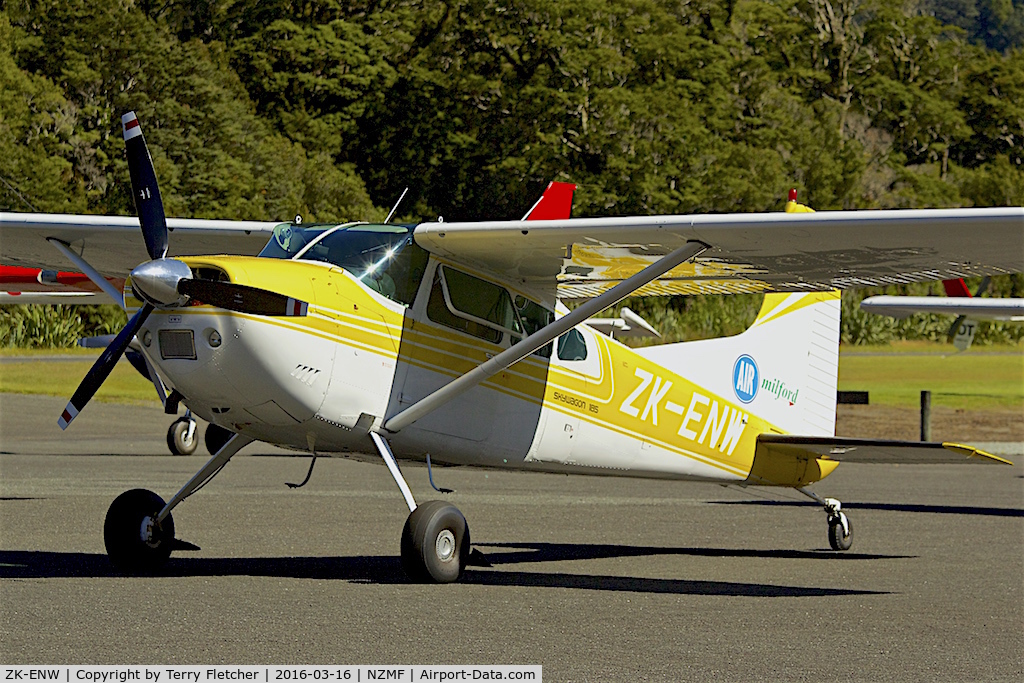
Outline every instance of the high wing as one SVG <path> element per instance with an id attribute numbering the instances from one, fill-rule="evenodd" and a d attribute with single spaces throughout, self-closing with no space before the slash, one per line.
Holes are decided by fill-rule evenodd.
<path id="1" fill-rule="evenodd" d="M 770 291 L 813 291 L 1020 272 L 1024 267 L 1024 206 L 980 209 L 852 211 L 689 215 L 571 219 L 542 221 L 442 222 L 418 224 L 414 233 L 417 243 L 436 254 L 518 282 L 536 291 L 569 299 L 594 297 L 689 241 L 703 242 L 711 247 L 695 259 L 682 264 L 637 291 L 635 295 L 718 294 Z"/>
<path id="2" fill-rule="evenodd" d="M 872 313 L 901 318 L 917 313 L 925 313 L 967 316 L 975 320 L 991 320 L 1024 322 L 1024 298 L 984 298 L 893 296 L 883 295 L 868 297 L 861 302 L 861 308 Z"/>
<path id="3" fill-rule="evenodd" d="M 139 264 L 149 260 L 137 217 L 18 213 L 0 213 L 0 264 L 57 270 L 69 270 L 69 260 L 47 240 L 52 238 L 66 245 L 103 275 L 123 277 Z M 240 221 L 168 218 L 167 227 L 174 235 L 169 256 L 205 255 L 225 253 L 245 255 L 255 255 L 264 247 L 279 222 L 257 221 Z"/>

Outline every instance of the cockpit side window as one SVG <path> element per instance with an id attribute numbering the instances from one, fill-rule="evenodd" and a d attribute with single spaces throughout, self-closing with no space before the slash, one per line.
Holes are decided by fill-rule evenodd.
<path id="1" fill-rule="evenodd" d="M 445 286 L 442 277 L 442 271 L 439 267 L 435 272 L 434 279 L 427 305 L 427 315 L 429 319 L 435 322 L 496 344 L 500 342 L 502 335 L 502 331 L 463 316 L 455 312 L 447 303 L 444 290 Z"/>
<path id="2" fill-rule="evenodd" d="M 435 277 L 427 306 L 428 319 L 495 343 L 499 343 L 504 332 L 522 337 L 523 328 L 508 291 L 500 286 L 446 266 L 439 266 L 435 272 Z"/>
<path id="3" fill-rule="evenodd" d="M 553 312 L 521 295 L 512 296 L 506 288 L 444 265 L 439 265 L 436 269 L 426 309 L 427 317 L 433 321 L 497 344 L 501 343 L 504 334 L 510 346 L 551 323 L 555 317 Z M 546 359 L 551 357 L 553 343 L 548 343 L 533 353 Z"/>

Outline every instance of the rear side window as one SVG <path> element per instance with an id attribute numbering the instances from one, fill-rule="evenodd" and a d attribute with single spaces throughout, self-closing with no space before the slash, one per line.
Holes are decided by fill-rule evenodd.
<path id="1" fill-rule="evenodd" d="M 587 349 L 585 340 L 583 336 L 575 327 L 559 337 L 557 354 L 559 359 L 565 361 L 580 361 L 587 359 Z"/>

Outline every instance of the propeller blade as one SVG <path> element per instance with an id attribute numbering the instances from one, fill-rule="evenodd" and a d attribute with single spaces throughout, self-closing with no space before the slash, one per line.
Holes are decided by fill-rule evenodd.
<path id="1" fill-rule="evenodd" d="M 75 418 L 97 391 L 108 376 L 138 330 L 154 309 L 153 305 L 145 304 L 128 322 L 99 357 L 80 384 L 57 422 L 63 431 Z"/>
<path id="2" fill-rule="evenodd" d="M 165 256 L 168 248 L 168 234 L 163 206 L 151 157 L 135 112 L 130 112 L 122 116 L 123 132 L 134 200 L 148 253 L 151 259 L 160 259 Z"/>
<path id="3" fill-rule="evenodd" d="M 196 301 L 236 312 L 268 316 L 307 316 L 308 305 L 306 302 L 266 290 L 228 282 L 206 280 L 188 279 L 179 282 L 177 287 L 178 291 Z"/>

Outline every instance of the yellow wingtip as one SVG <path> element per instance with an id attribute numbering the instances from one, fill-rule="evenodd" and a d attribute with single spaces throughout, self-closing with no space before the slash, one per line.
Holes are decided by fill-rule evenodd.
<path id="1" fill-rule="evenodd" d="M 978 457 L 1013 466 L 1013 462 L 974 447 L 950 442 L 943 442 L 942 446 L 947 449 L 964 455 L 969 458 Z"/>

